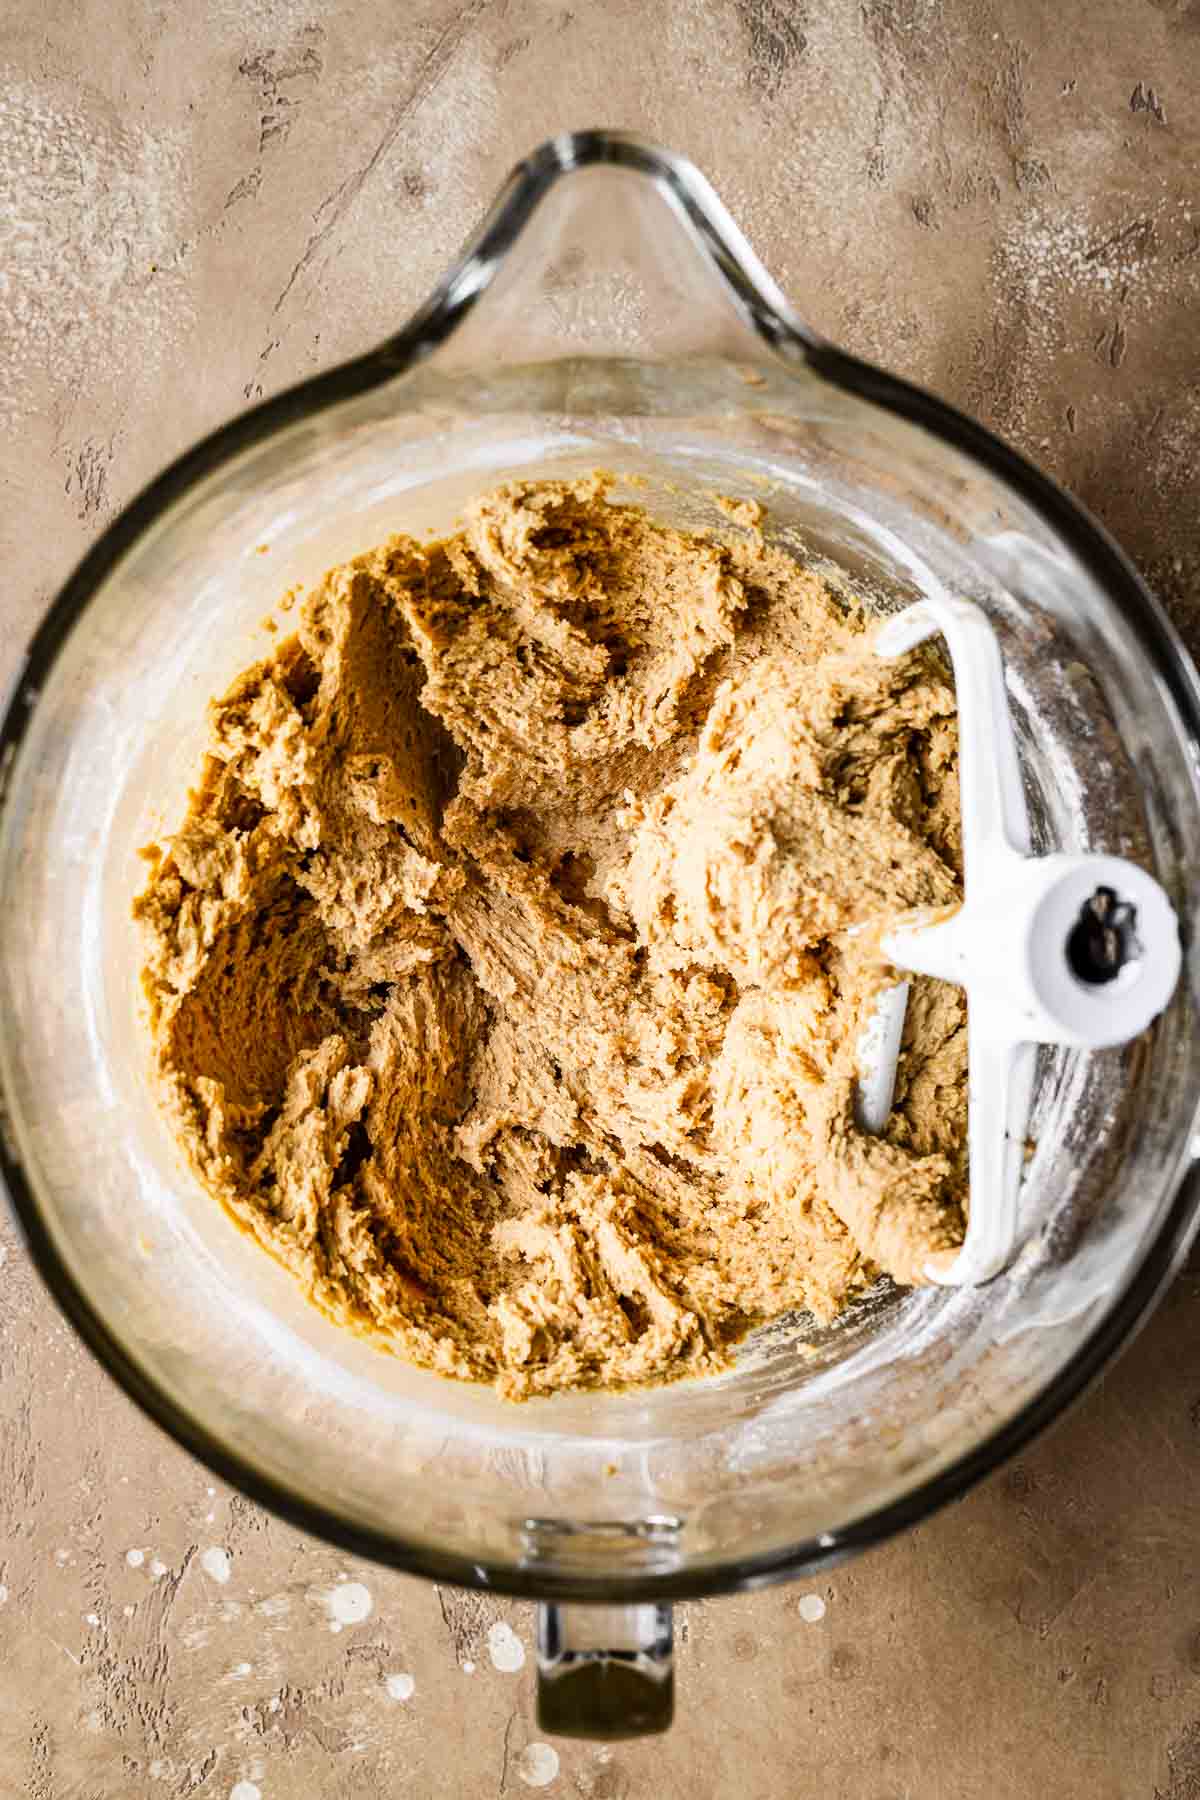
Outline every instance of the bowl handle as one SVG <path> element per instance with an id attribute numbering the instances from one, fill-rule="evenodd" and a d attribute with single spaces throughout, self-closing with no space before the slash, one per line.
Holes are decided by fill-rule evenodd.
<path id="1" fill-rule="evenodd" d="M 549 1734 L 603 1740 L 617 1740 L 667 1731 L 672 1721 L 674 1708 L 673 1621 L 671 1606 L 654 1604 L 600 1605 L 543 1603 L 539 1608 L 537 1632 L 538 1672 L 537 1715 L 539 1729 Z"/>

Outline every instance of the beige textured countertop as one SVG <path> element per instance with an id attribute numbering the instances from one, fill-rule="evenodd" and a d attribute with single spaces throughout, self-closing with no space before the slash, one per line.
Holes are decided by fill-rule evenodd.
<path id="1" fill-rule="evenodd" d="M 422 297 L 516 155 L 564 124 L 639 128 L 697 158 L 798 306 L 831 337 L 894 366 L 980 414 L 1063 477 L 1126 543 L 1199 647 L 1200 255 L 1199 0 L 537 0 L 187 0 L 10 0 L 0 24 L 0 633 L 7 662 L 81 549 L 161 462 L 250 399 L 371 344 Z M 43 1800 L 350 1800 L 357 1795 L 517 1797 L 534 1787 L 587 1800 L 1029 1800 L 1197 1800 L 1200 1795 L 1200 1277 L 1193 1266 L 1105 1385 L 1030 1455 L 910 1537 L 814 1583 L 683 1609 L 678 1725 L 667 1741 L 535 1752 L 530 1609 L 453 1594 L 351 1562 L 229 1494 L 136 1414 L 61 1324 L 10 1231 L 0 1275 L 0 1795 Z M 331 1635 L 324 1594 L 344 1575 L 370 1593 L 370 1615 Z"/>

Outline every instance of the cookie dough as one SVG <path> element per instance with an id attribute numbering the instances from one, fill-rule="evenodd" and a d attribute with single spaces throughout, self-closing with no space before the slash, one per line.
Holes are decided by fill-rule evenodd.
<path id="1" fill-rule="evenodd" d="M 430 1370 L 493 1383 L 505 1396 L 648 1383 L 722 1369 L 749 1326 L 796 1307 L 827 1321 L 882 1273 L 914 1283 L 927 1256 L 961 1241 L 966 1193 L 965 1008 L 958 989 L 914 982 L 893 1114 L 878 1138 L 855 1129 L 854 1042 L 886 972 L 873 948 L 882 925 L 910 907 L 953 905 L 961 893 L 955 700 L 947 669 L 927 646 L 893 662 L 871 654 L 871 618 L 768 539 L 759 507 L 739 503 L 722 533 L 687 533 L 655 522 L 597 476 L 573 482 L 512 482 L 472 503 L 458 535 L 429 545 L 401 536 L 329 573 L 303 604 L 298 630 L 212 704 L 210 748 L 181 829 L 159 847 L 135 909 L 147 936 L 145 977 L 158 1079 L 174 1133 L 205 1186 L 330 1316 Z"/>

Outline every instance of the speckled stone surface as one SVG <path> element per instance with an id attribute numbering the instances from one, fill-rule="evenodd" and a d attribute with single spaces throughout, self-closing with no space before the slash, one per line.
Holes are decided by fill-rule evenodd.
<path id="1" fill-rule="evenodd" d="M 79 552 L 164 459 L 251 399 L 372 343 L 422 297 L 517 154 L 566 124 L 637 127 L 697 158 L 800 309 L 831 337 L 893 366 L 980 414 L 1062 477 L 1122 538 L 1200 649 L 1200 199 L 1199 0 L 606 0 L 408 0 L 397 6 L 324 0 L 12 0 L 0 19 L 0 638 L 5 665 Z M 229 1493 L 143 1421 L 73 1341 L 9 1231 L 0 1276 L 0 1795 L 42 1800 L 340 1800 L 379 1795 L 516 1797 L 532 1789 L 590 1800 L 1029 1800 L 1197 1800 L 1200 1795 L 1200 1277 L 1193 1266 L 1107 1381 L 1032 1453 L 911 1536 L 815 1583 L 683 1610 L 678 1724 L 670 1738 L 613 1748 L 540 1744 L 532 1716 L 531 1613 L 354 1565 Z"/>

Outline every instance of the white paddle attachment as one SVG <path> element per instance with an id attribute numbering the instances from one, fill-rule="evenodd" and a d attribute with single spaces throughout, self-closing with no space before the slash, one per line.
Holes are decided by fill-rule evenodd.
<path id="1" fill-rule="evenodd" d="M 942 598 L 920 602 L 883 624 L 875 642 L 878 655 L 895 658 L 940 632 L 951 654 L 957 695 L 965 902 L 949 919 L 892 929 L 880 941 L 884 956 L 899 969 L 957 983 L 967 991 L 968 1017 L 970 1207 L 963 1247 L 931 1261 L 924 1272 L 932 1282 L 957 1285 L 987 1281 L 1009 1262 L 1017 1244 L 1017 1196 L 1025 1157 L 1037 1043 L 1096 1049 L 1123 1043 L 1140 1034 L 1169 1002 L 1181 969 L 1178 920 L 1161 886 L 1143 870 L 1125 859 L 1101 854 L 1031 854 L 1029 825 L 999 646 L 985 614 L 971 603 Z M 903 981 L 885 989 L 859 1042 L 858 1121 L 867 1131 L 882 1131 L 891 1108 L 909 984 Z"/>

